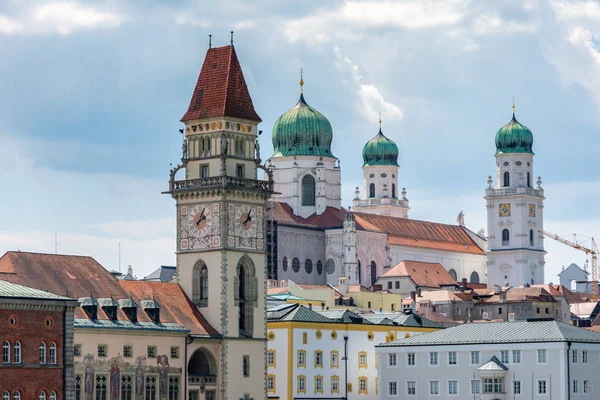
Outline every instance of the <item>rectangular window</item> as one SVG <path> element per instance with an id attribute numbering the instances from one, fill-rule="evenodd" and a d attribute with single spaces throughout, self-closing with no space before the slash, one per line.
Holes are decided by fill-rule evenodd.
<path id="1" fill-rule="evenodd" d="M 583 393 L 591 393 L 591 389 L 590 382 L 587 380 L 583 380 Z"/>
<path id="2" fill-rule="evenodd" d="M 236 177 L 239 178 L 244 178 L 244 165 L 242 164 L 237 164 L 236 167 Z"/>
<path id="3" fill-rule="evenodd" d="M 315 360 L 315 367 L 323 367 L 323 362 L 322 351 L 317 350 L 314 354 Z"/>
<path id="4" fill-rule="evenodd" d="M 107 357 L 107 345 L 99 344 L 97 347 L 97 353 L 98 357 Z"/>
<path id="5" fill-rule="evenodd" d="M 367 354 L 363 353 L 359 353 L 359 368 L 366 368 L 367 366 Z"/>
<path id="6" fill-rule="evenodd" d="M 390 353 L 392 354 L 388 354 L 388 365 L 391 366 L 396 366 L 397 364 L 397 354 L 395 353 Z"/>
<path id="7" fill-rule="evenodd" d="M 205 165 L 201 165 L 200 168 L 200 178 L 208 178 L 209 176 L 209 165 L 207 164 Z"/>
<path id="8" fill-rule="evenodd" d="M 407 365 L 410 366 L 414 366 L 416 365 L 415 360 L 415 353 L 408 353 L 407 356 Z"/>
<path id="9" fill-rule="evenodd" d="M 177 359 L 178 357 L 179 359 L 179 346 L 171 346 L 170 350 L 171 358 Z"/>
<path id="10" fill-rule="evenodd" d="M 501 363 L 505 364 L 509 363 L 509 351 L 507 350 L 502 350 L 500 353 L 500 359 Z"/>
<path id="11" fill-rule="evenodd" d="M 480 394 L 481 392 L 481 381 L 479 380 L 471 380 L 471 394 Z"/>
<path id="12" fill-rule="evenodd" d="M 358 392 L 359 394 L 363 393 L 367 393 L 367 378 L 365 377 L 360 377 L 359 380 L 359 388 Z"/>
<path id="13" fill-rule="evenodd" d="M 439 381 L 435 380 L 433 381 L 429 381 L 429 394 L 432 395 L 439 395 Z"/>
<path id="14" fill-rule="evenodd" d="M 243 355 L 242 363 L 243 375 L 245 377 L 249 377 L 250 375 L 250 362 L 249 355 Z"/>
<path id="15" fill-rule="evenodd" d="M 145 400 L 156 400 L 157 385 L 156 387 L 157 380 L 156 376 L 152 376 L 146 375 L 145 378 L 145 388 L 144 392 L 145 396 Z"/>
<path id="16" fill-rule="evenodd" d="M 156 356 L 157 350 L 156 346 L 148 346 L 147 349 L 147 357 L 150 358 L 155 358 Z"/>
<path id="17" fill-rule="evenodd" d="M 515 364 L 520 364 L 521 362 L 521 351 L 519 350 L 513 350 L 512 353 L 512 363 Z"/>
<path id="18" fill-rule="evenodd" d="M 430 352 L 429 355 L 429 364 L 433 366 L 438 365 L 438 353 L 436 352 Z"/>
<path id="19" fill-rule="evenodd" d="M 107 399 L 108 377 L 105 375 L 96 375 L 95 383 L 95 399 L 98 400 L 105 400 Z"/>
<path id="20" fill-rule="evenodd" d="M 498 307 L 498 314 L 502 314 L 502 307 Z"/>
<path id="21" fill-rule="evenodd" d="M 504 392 L 503 383 L 503 379 L 501 378 L 484 378 L 483 381 L 483 392 L 486 393 L 502 393 Z"/>
<path id="22" fill-rule="evenodd" d="M 400 283 L 399 281 L 395 281 L 395 289 L 400 289 Z"/>
<path id="23" fill-rule="evenodd" d="M 387 283 L 387 287 L 388 289 L 392 289 L 393 287 L 392 288 L 393 283 L 392 281 L 388 281 Z"/>
<path id="24" fill-rule="evenodd" d="M 549 308 L 545 308 L 546 315 L 547 314 L 549 314 Z"/>
<path id="25" fill-rule="evenodd" d="M 415 396 L 416 394 L 416 381 L 407 381 L 407 395 L 410 396 Z"/>
<path id="26" fill-rule="evenodd" d="M 337 376 L 333 376 L 332 378 L 331 376 L 331 392 L 334 393 L 339 393 L 339 379 Z"/>
<path id="27" fill-rule="evenodd" d="M 389 382 L 388 383 L 388 395 L 391 396 L 396 396 L 398 395 L 397 388 L 397 382 L 395 381 L 391 381 Z"/>
<path id="28" fill-rule="evenodd" d="M 448 364 L 451 365 L 457 365 L 457 352 L 449 352 L 448 355 Z"/>
<path id="29" fill-rule="evenodd" d="M 75 344 L 73 350 L 73 355 L 77 357 L 77 356 L 81 356 L 81 344 Z"/>
<path id="30" fill-rule="evenodd" d="M 521 385 L 521 381 L 515 380 L 517 381 L 513 381 L 513 394 L 522 394 Z"/>
<path id="31" fill-rule="evenodd" d="M 331 351 L 331 361 L 330 359 L 331 368 L 338 368 L 339 366 L 339 355 L 338 351 Z"/>
<path id="32" fill-rule="evenodd" d="M 275 390 L 275 376 L 271 375 L 270 374 L 267 378 L 267 386 L 268 392 L 274 392 Z"/>
<path id="33" fill-rule="evenodd" d="M 170 376 L 169 379 L 169 383 L 168 400 L 179 400 L 179 377 L 177 376 Z M 206 398 L 207 400 L 208 398 L 208 392 Z"/>
<path id="34" fill-rule="evenodd" d="M 301 350 L 300 349 L 297 353 L 297 362 L 298 366 L 306 367 L 306 362 L 305 351 Z"/>
<path id="35" fill-rule="evenodd" d="M 305 386 L 305 377 L 303 376 L 298 376 L 298 392 L 304 392 L 306 391 Z"/>
<path id="36" fill-rule="evenodd" d="M 391 306 L 391 311 L 395 311 L 395 303 L 392 303 Z"/>
<path id="37" fill-rule="evenodd" d="M 574 363 L 574 364 L 578 362 L 578 351 L 576 350 L 572 350 L 572 363 Z"/>
<path id="38" fill-rule="evenodd" d="M 315 376 L 315 393 L 322 393 L 323 391 L 323 379 L 321 376 L 317 376 L 316 378 Z"/>
<path id="39" fill-rule="evenodd" d="M 121 395 L 120 399 L 123 400 L 132 400 L 133 398 L 133 390 L 134 380 L 132 375 L 122 375 L 121 378 Z"/>
<path id="40" fill-rule="evenodd" d="M 124 345 L 123 348 L 123 357 L 127 357 L 128 358 L 133 356 L 132 345 Z"/>
<path id="41" fill-rule="evenodd" d="M 538 349 L 537 352 L 537 363 L 540 364 L 546 364 L 547 362 L 547 350 L 545 349 Z"/>
<path id="42" fill-rule="evenodd" d="M 582 362 L 583 364 L 587 364 L 588 362 L 588 351 L 586 350 L 582 350 Z"/>
<path id="43" fill-rule="evenodd" d="M 275 367 L 276 366 L 275 361 L 275 352 L 271 350 L 270 349 L 267 353 L 267 365 Z"/>
<path id="44" fill-rule="evenodd" d="M 547 381 L 545 380 L 538 380 L 537 383 L 537 393 L 540 394 L 547 394 Z"/>
<path id="45" fill-rule="evenodd" d="M 536 313 L 539 314 L 540 312 L 540 307 L 537 307 L 536 309 Z"/>
<path id="46" fill-rule="evenodd" d="M 5 364 L 9 364 L 10 362 L 10 343 L 7 341 L 5 341 L 3 347 L 3 363 Z"/>
<path id="47" fill-rule="evenodd" d="M 578 380 L 573 380 L 572 385 L 572 393 L 574 394 L 578 394 L 579 392 L 579 387 Z"/>
<path id="48" fill-rule="evenodd" d="M 502 393 L 504 392 L 503 383 L 503 378 L 494 378 L 494 392 L 497 393 Z"/>
<path id="49" fill-rule="evenodd" d="M 458 380 L 449 380 L 448 383 L 448 394 L 451 395 L 458 395 Z"/>
<path id="50" fill-rule="evenodd" d="M 478 351 L 471 351 L 470 354 L 471 361 L 471 365 L 479 365 L 480 363 L 480 352 Z"/>

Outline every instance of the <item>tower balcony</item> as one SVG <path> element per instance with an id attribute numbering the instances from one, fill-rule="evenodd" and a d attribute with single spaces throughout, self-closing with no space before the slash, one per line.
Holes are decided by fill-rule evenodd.
<path id="1" fill-rule="evenodd" d="M 385 205 L 389 205 L 407 208 L 410 206 L 408 200 L 392 198 L 370 198 L 366 199 L 353 199 L 353 207 L 367 207 Z"/>
<path id="2" fill-rule="evenodd" d="M 487 187 L 486 192 L 486 197 L 502 196 L 519 195 L 526 195 L 544 198 L 544 190 L 541 188 L 536 188 L 521 186 L 523 187 L 508 187 L 496 189 Z"/>
<path id="3" fill-rule="evenodd" d="M 237 188 L 269 193 L 273 192 L 273 182 L 263 180 L 259 180 L 226 176 L 218 176 L 214 177 L 210 177 L 197 179 L 172 181 L 169 182 L 169 193 L 173 194 L 178 192 L 194 190 L 214 189 L 219 188 Z"/>

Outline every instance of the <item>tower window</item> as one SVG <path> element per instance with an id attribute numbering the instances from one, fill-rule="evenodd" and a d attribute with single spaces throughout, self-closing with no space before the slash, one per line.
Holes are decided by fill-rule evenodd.
<path id="1" fill-rule="evenodd" d="M 392 198 L 396 198 L 396 188 L 395 184 L 392 184 Z"/>
<path id="2" fill-rule="evenodd" d="M 372 182 L 369 186 L 369 196 L 370 198 L 374 198 L 375 196 L 375 184 L 373 183 Z"/>
<path id="3" fill-rule="evenodd" d="M 244 178 L 244 165 L 242 164 L 237 164 L 236 167 L 236 177 L 239 178 Z"/>
<path id="4" fill-rule="evenodd" d="M 534 246 L 534 234 L 533 230 L 530 230 L 529 235 L 530 246 Z"/>
<path id="5" fill-rule="evenodd" d="M 358 275 L 357 280 L 360 286 L 361 282 L 361 274 L 362 276 L 361 269 L 361 263 L 359 259 L 357 262 L 357 273 Z"/>
<path id="6" fill-rule="evenodd" d="M 200 273 L 200 302 L 202 303 L 206 303 L 208 299 L 208 271 L 206 266 L 203 266 Z"/>
<path id="7" fill-rule="evenodd" d="M 200 178 L 205 178 L 209 177 L 209 165 L 207 164 L 205 164 L 200 166 Z"/>
<path id="8" fill-rule="evenodd" d="M 530 178 L 530 174 L 528 171 L 526 176 L 527 176 L 526 180 L 527 178 L 527 187 L 531 187 Z"/>
<path id="9" fill-rule="evenodd" d="M 310 175 L 305 175 L 302 179 L 302 184 L 301 182 L 302 190 L 302 206 L 315 206 L 315 179 Z"/>
<path id="10" fill-rule="evenodd" d="M 371 272 L 370 270 L 371 278 L 371 285 L 374 285 L 377 278 L 377 269 L 375 261 L 372 261 L 371 264 Z"/>
<path id="11" fill-rule="evenodd" d="M 503 187 L 507 187 L 510 186 L 510 175 L 508 171 L 505 171 L 503 175 Z"/>
<path id="12" fill-rule="evenodd" d="M 503 246 L 507 246 L 509 245 L 510 235 L 509 230 L 507 229 L 503 229 L 502 232 L 502 244 Z"/>
<path id="13" fill-rule="evenodd" d="M 192 301 L 196 304 L 200 306 L 206 306 L 208 299 L 208 271 L 206 265 L 202 261 L 198 261 L 194 268 L 193 272 L 192 291 Z"/>

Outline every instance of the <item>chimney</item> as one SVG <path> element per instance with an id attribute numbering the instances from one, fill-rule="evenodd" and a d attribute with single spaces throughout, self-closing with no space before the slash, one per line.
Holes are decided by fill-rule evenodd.
<path id="1" fill-rule="evenodd" d="M 463 291 L 467 289 L 467 280 L 466 278 L 462 278 L 461 285 L 463 289 Z"/>
<path id="2" fill-rule="evenodd" d="M 499 294 L 501 291 L 501 289 L 499 285 L 494 285 L 494 294 Z"/>
<path id="3" fill-rule="evenodd" d="M 338 278 L 338 290 L 342 296 L 345 296 L 348 292 L 348 278 L 346 277 L 342 277 Z"/>
<path id="4" fill-rule="evenodd" d="M 416 293 L 415 291 L 411 291 L 411 292 L 410 296 L 414 303 L 416 300 Z"/>
<path id="5" fill-rule="evenodd" d="M 506 303 L 507 299 L 507 291 L 505 290 L 501 290 L 499 294 L 499 302 L 502 303 Z"/>
<path id="6" fill-rule="evenodd" d="M 312 310 L 312 303 L 309 303 L 308 305 L 310 310 Z"/>

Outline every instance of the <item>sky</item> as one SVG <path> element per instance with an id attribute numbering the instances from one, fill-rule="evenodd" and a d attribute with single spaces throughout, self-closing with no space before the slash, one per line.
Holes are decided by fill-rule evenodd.
<path id="1" fill-rule="evenodd" d="M 270 132 L 276 119 L 299 100 L 299 70 L 303 67 L 305 100 L 329 118 L 334 130 L 332 152 L 341 159 L 344 206 L 350 205 L 355 186 L 362 186 L 362 145 L 377 133 L 378 112 L 382 112 L 383 130 L 400 148 L 399 186 L 407 188 L 412 218 L 453 224 L 462 209 L 469 229 L 487 228 L 484 194 L 488 175 L 495 174 L 494 133 L 509 121 L 514 97 L 517 118 L 534 133 L 534 176 L 541 176 L 546 195 L 544 229 L 562 236 L 585 239 L 600 234 L 600 188 L 598 148 L 600 129 L 600 2 L 588 1 L 499 0 L 490 3 L 471 0 L 427 1 L 311 1 L 305 0 L 205 1 L 40 1 L 2 0 L 0 9 L 0 253 L 10 250 L 49 252 L 89 255 L 111 270 L 121 268 L 131 265 L 140 278 L 162 265 L 175 265 L 175 201 L 165 194 L 171 162 L 176 165 L 181 152 L 180 118 L 185 113 L 212 34 L 213 47 L 229 44 L 229 32 L 234 30 L 234 42 L 256 110 L 262 119 L 261 154 L 271 154 Z M 546 282 L 557 282 L 561 265 L 585 264 L 585 254 L 546 239 Z"/>

